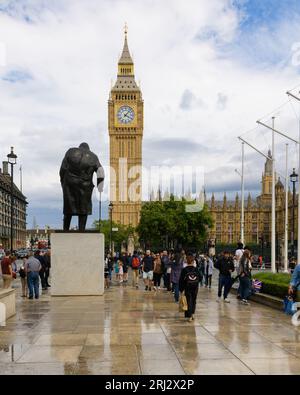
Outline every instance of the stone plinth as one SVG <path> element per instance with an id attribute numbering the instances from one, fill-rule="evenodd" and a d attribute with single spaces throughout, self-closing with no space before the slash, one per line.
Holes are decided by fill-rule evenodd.
<path id="1" fill-rule="evenodd" d="M 16 314 L 16 303 L 15 290 L 11 288 L 7 289 L 0 289 L 0 326 L 4 324 L 4 321 L 13 316 Z"/>
<path id="2" fill-rule="evenodd" d="M 104 235 L 97 233 L 68 233 L 61 232 L 51 234 L 51 296 L 96 296 L 104 294 Z"/>

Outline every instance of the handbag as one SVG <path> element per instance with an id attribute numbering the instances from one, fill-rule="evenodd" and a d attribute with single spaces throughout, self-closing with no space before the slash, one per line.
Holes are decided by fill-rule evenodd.
<path id="1" fill-rule="evenodd" d="M 186 297 L 184 293 L 184 292 L 180 295 L 179 302 L 179 312 L 184 312 L 188 310 L 188 306 Z"/>

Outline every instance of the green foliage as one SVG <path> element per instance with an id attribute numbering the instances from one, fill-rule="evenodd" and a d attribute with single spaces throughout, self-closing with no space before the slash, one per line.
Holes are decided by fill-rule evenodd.
<path id="1" fill-rule="evenodd" d="M 134 237 L 135 235 L 135 230 L 134 228 L 130 226 L 126 226 L 114 223 L 112 223 L 112 228 L 118 228 L 118 232 L 112 232 L 112 239 L 114 243 L 115 249 L 116 251 L 120 251 L 123 243 L 125 243 L 126 244 L 130 235 Z M 111 224 L 109 220 L 102 220 L 101 223 L 100 231 L 105 235 L 105 246 L 106 250 L 109 250 L 110 246 L 110 234 Z M 99 230 L 99 221 L 95 221 L 94 224 L 94 228 L 98 230 Z"/>
<path id="2" fill-rule="evenodd" d="M 137 229 L 141 241 L 153 248 L 157 247 L 166 247 L 166 240 L 168 240 L 168 244 L 176 247 L 180 245 L 185 248 L 201 248 L 207 236 L 207 229 L 212 226 L 212 218 L 206 206 L 200 212 L 190 213 L 186 211 L 186 205 L 191 203 L 184 200 L 179 201 L 175 200 L 174 196 L 171 196 L 170 201 L 162 201 L 148 202 L 143 204 L 141 212 L 141 219 Z"/>
<path id="3" fill-rule="evenodd" d="M 254 278 L 259 280 L 263 282 L 262 289 L 262 293 L 282 298 L 282 299 L 287 295 L 289 284 L 291 280 L 291 276 L 288 274 L 280 273 L 276 274 L 270 273 L 258 273 L 253 276 Z"/>

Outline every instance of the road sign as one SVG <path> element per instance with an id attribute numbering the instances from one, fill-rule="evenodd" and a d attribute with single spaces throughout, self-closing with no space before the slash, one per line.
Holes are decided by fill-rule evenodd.
<path id="1" fill-rule="evenodd" d="M 119 229 L 117 228 L 112 228 L 113 233 L 114 232 L 118 232 Z"/>

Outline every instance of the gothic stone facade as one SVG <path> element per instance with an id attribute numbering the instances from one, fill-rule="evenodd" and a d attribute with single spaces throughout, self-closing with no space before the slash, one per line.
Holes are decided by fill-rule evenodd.
<path id="1" fill-rule="evenodd" d="M 11 216 L 11 179 L 8 170 L 8 163 L 3 161 L 3 170 L 0 169 L 0 245 L 5 249 L 9 249 L 10 247 Z M 26 211 L 27 203 L 26 198 L 17 187 L 14 183 L 13 193 L 14 191 L 13 218 L 13 249 L 26 248 Z"/>
<path id="2" fill-rule="evenodd" d="M 261 195 L 254 199 L 249 195 L 245 205 L 245 222 L 244 227 L 245 239 L 245 243 L 260 243 L 260 238 L 263 237 L 265 242 L 271 242 L 271 213 L 272 191 L 272 165 L 271 161 L 266 161 L 265 168 L 262 178 L 262 188 Z M 235 201 L 228 201 L 225 193 L 223 201 L 216 201 L 213 194 L 210 201 L 207 202 L 213 218 L 214 224 L 209 236 L 212 239 L 216 239 L 217 243 L 233 244 L 240 240 L 241 232 L 241 200 L 237 194 Z M 276 184 L 276 235 L 279 245 L 283 245 L 284 235 L 285 211 L 285 188 L 279 178 Z M 293 201 L 291 192 L 289 190 L 289 240 L 292 241 L 292 223 Z M 295 209 L 295 232 L 297 236 L 297 203 Z"/>

